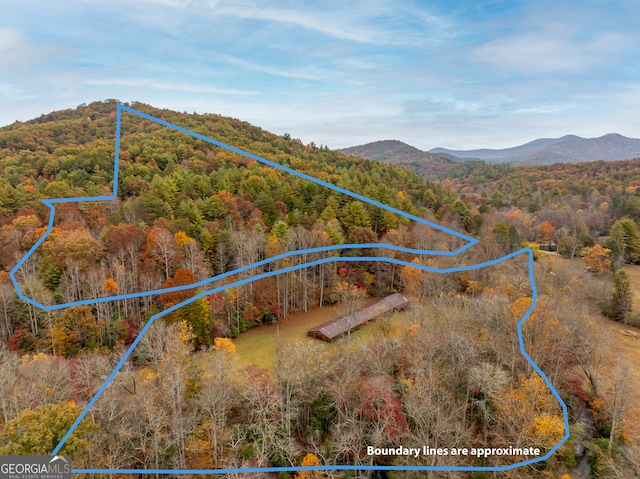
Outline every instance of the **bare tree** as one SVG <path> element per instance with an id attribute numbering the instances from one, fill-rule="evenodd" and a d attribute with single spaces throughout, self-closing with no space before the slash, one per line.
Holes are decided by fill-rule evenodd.
<path id="1" fill-rule="evenodd" d="M 341 316 L 345 318 L 347 329 L 348 342 L 350 342 L 350 334 L 352 325 L 355 318 L 355 313 L 361 306 L 367 293 L 364 290 L 344 281 L 340 281 L 334 289 L 334 296 L 338 303 L 338 309 Z"/>
<path id="2" fill-rule="evenodd" d="M 576 316 L 569 314 L 567 317 L 566 326 L 572 339 L 569 350 L 588 380 L 593 392 L 594 396 L 598 396 L 600 393 L 599 377 L 610 351 L 611 337 L 602 327 L 597 325 L 587 316 Z"/>
<path id="3" fill-rule="evenodd" d="M 147 238 L 147 253 L 159 263 L 163 269 L 165 277 L 165 280 L 170 277 L 171 267 L 177 254 L 176 245 L 173 235 L 166 229 L 158 226 L 151 228 Z"/>
<path id="4" fill-rule="evenodd" d="M 235 368 L 237 361 L 235 354 L 231 351 L 221 349 L 208 354 L 209 359 L 202 380 L 202 389 L 198 398 L 198 403 L 203 412 L 211 419 L 211 436 L 214 464 L 218 463 L 222 458 L 223 443 L 230 433 L 228 429 L 228 415 L 236 401 L 240 386 Z"/>
<path id="5" fill-rule="evenodd" d="M 21 405 L 18 400 L 19 396 L 18 391 L 18 377 L 20 373 L 20 361 L 17 355 L 11 352 L 5 348 L 4 343 L 0 343 L 0 405 L 4 419 L 3 423 L 5 424 L 16 417 L 20 409 Z"/>
<path id="6" fill-rule="evenodd" d="M 0 300 L 0 308 L 2 320 L 0 322 L 0 342 L 4 344 L 14 332 L 15 328 L 13 310 L 14 312 L 14 306 L 15 288 L 11 285 L 10 281 L 5 281 L 4 275 L 0 274 Z M 4 274 L 6 275 L 8 280 L 8 275 Z"/>
<path id="7" fill-rule="evenodd" d="M 611 378 L 611 384 L 608 393 L 605 397 L 611 417 L 611 428 L 609 437 L 608 452 L 610 455 L 616 436 L 620 431 L 623 418 L 629 406 L 630 378 L 629 364 L 622 360 L 617 360 L 615 367 L 614 372 Z"/>

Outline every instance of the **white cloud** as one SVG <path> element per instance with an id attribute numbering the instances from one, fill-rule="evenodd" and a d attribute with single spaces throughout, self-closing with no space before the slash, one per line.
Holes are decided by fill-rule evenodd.
<path id="1" fill-rule="evenodd" d="M 414 6 L 409 7 L 398 1 L 358 2 L 303 2 L 228 0 L 141 0 L 141 4 L 151 4 L 158 8 L 166 7 L 187 12 L 191 15 L 207 15 L 210 19 L 229 17 L 238 19 L 264 21 L 273 24 L 287 24 L 326 35 L 332 38 L 373 45 L 418 45 L 426 43 L 437 43 L 442 40 L 444 33 L 453 34 L 448 20 Z M 406 29 L 401 36 L 397 34 L 397 27 L 410 22 L 418 29 Z"/>
<path id="2" fill-rule="evenodd" d="M 346 23 L 337 17 L 335 13 L 328 15 L 321 11 L 299 11 L 274 8 L 252 7 L 247 6 L 239 8 L 235 5 L 216 9 L 216 13 L 228 14 L 235 17 L 291 24 L 328 35 L 335 38 L 373 44 L 398 43 L 393 42 L 379 31 L 368 29 L 362 26 Z"/>
<path id="3" fill-rule="evenodd" d="M 47 62 L 58 56 L 59 50 L 51 45 L 44 45 L 38 44 L 26 38 L 21 31 L 15 28 L 0 28 L 0 76 L 5 76 L 17 69 L 28 67 L 43 62 Z"/>
<path id="4" fill-rule="evenodd" d="M 229 95 L 257 95 L 261 93 L 257 91 L 221 88 L 201 85 L 161 82 L 152 79 L 120 78 L 113 78 L 111 79 L 89 79 L 84 82 L 88 85 L 103 86 L 110 86 L 128 88 L 141 88 L 159 90 L 174 91 L 196 93 L 218 94 Z"/>
<path id="5" fill-rule="evenodd" d="M 21 36 L 18 30 L 13 28 L 0 28 L 0 53 L 4 54 L 8 51 L 20 41 Z"/>
<path id="6" fill-rule="evenodd" d="M 280 77 L 301 79 L 308 80 L 325 80 L 331 77 L 331 72 L 314 66 L 306 66 L 302 69 L 298 67 L 294 67 L 288 68 L 284 67 L 280 68 L 266 66 L 253 62 L 234 57 L 226 54 L 217 54 L 216 57 L 231 65 L 240 67 L 252 71 Z"/>
<path id="7" fill-rule="evenodd" d="M 13 84 L 9 83 L 4 83 L 0 82 L 0 99 L 13 100 L 17 99 L 23 96 L 24 90 Z"/>
<path id="8" fill-rule="evenodd" d="M 502 72 L 515 72 L 525 74 L 543 74 L 569 72 L 576 74 L 586 69 L 601 65 L 611 64 L 613 56 L 620 54 L 629 46 L 630 37 L 614 30 L 601 29 L 589 30 L 588 20 L 582 19 L 586 24 L 576 23 L 571 12 L 564 12 L 567 22 L 557 22 L 553 18 L 559 12 L 549 12 L 548 16 L 534 15 L 530 18 L 516 20 L 511 28 L 515 33 L 503 35 L 471 49 L 467 56 L 470 60 L 492 66 Z"/>

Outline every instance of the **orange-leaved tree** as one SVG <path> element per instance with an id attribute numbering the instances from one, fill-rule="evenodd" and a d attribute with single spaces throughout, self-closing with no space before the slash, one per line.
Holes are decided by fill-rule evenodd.
<path id="1" fill-rule="evenodd" d="M 611 255 L 611 250 L 607 248 L 603 248 L 601 245 L 597 244 L 586 250 L 586 255 L 582 258 L 586 266 L 587 270 L 597 275 L 599 275 L 609 271 L 612 262 Z"/>

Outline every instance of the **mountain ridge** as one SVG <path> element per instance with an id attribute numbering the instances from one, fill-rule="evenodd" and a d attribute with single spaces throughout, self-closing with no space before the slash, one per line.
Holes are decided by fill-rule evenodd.
<path id="1" fill-rule="evenodd" d="M 571 134 L 556 138 L 539 138 L 518 146 L 501 149 L 490 149 L 456 150 L 444 148 L 433 148 L 428 152 L 439 154 L 444 153 L 458 157 L 471 157 L 494 163 L 498 163 L 545 164 L 604 160 L 608 161 L 628 159 L 640 156 L 640 139 L 626 137 L 617 133 L 608 133 L 596 138 L 585 138 Z"/>
<path id="2" fill-rule="evenodd" d="M 618 133 L 608 133 L 597 138 L 585 138 L 571 134 L 556 138 L 539 138 L 521 145 L 500 149 L 488 149 L 458 150 L 443 148 L 433 148 L 427 152 L 397 140 L 383 140 L 337 150 L 345 154 L 407 167 L 426 177 L 438 177 L 458 164 L 469 161 L 499 164 L 528 165 L 547 165 L 557 163 L 575 163 L 595 161 L 616 161 L 640 157 L 640 139 L 626 137 Z"/>

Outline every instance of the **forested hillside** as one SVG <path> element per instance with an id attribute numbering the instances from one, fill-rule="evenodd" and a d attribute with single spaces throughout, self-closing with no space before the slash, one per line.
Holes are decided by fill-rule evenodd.
<path id="1" fill-rule="evenodd" d="M 61 452 L 73 455 L 74 467 L 121 469 L 186 469 L 318 465 L 428 465 L 503 466 L 531 458 L 524 456 L 406 458 L 366 453 L 368 447 L 535 447 L 544 455 L 565 435 L 562 410 L 548 385 L 521 353 L 516 326 L 534 302 L 526 253 L 492 266 L 442 274 L 382 261 L 341 262 L 340 257 L 386 256 L 441 269 L 493 260 L 529 244 L 534 249 L 537 307 L 523 327 L 524 348 L 567 402 L 572 438 L 548 461 L 505 472 L 500 477 L 575 478 L 585 468 L 595 477 L 631 477 L 639 468 L 630 370 L 608 353 L 614 340 L 601 332 L 602 312 L 625 323 L 634 320 L 620 267 L 640 258 L 640 241 L 633 211 L 635 187 L 628 170 L 595 170 L 576 186 L 551 169 L 545 174 L 479 164 L 459 178 L 433 183 L 402 167 L 347 156 L 221 116 L 178 113 L 133 103 L 134 108 L 404 211 L 480 238 L 480 243 L 458 257 L 419 256 L 396 250 L 358 248 L 361 243 L 380 243 L 408 248 L 453 251 L 465 243 L 460 239 L 134 115 L 122 114 L 118 197 L 113 201 L 57 204 L 53 230 L 16 275 L 24 294 L 45 306 L 182 286 L 183 290 L 46 311 L 18 299 L 8 273 L 47 230 L 48 214 L 40 199 L 107 195 L 112 192 L 117 102 L 107 100 L 0 128 L 0 454 L 50 454 L 152 315 L 203 292 L 191 283 L 222 274 L 214 287 L 296 265 L 299 269 L 208 294 L 156 321 Z M 272 369 L 240 365 L 233 340 L 248 329 L 274 323 L 291 314 L 334 303 L 343 313 L 394 291 L 410 297 L 410 309 L 365 328 L 357 339 L 343 338 L 332 349 L 305 337 L 277 344 Z M 343 244 L 355 245 L 343 251 L 297 254 L 242 271 L 237 269 L 287 252 Z M 556 240 L 567 256 L 585 255 L 585 262 L 559 262 L 539 252 L 540 246 L 553 249 Z M 301 265 L 332 255 L 336 261 L 305 268 Z M 389 477 L 424 477 L 425 472 L 409 473 Z M 330 476 L 299 472 L 295 478 Z M 457 477 L 435 471 L 433 477 Z M 614 178 L 606 187 L 603 173 Z"/>
<path id="2" fill-rule="evenodd" d="M 406 219 L 212 145 L 131 115 L 123 115 L 118 200 L 109 202 L 59 205 L 54 229 L 37 256 L 20 271 L 35 299 L 45 304 L 75 301 L 91 297 L 157 289 L 163 286 L 186 284 L 293 249 L 348 243 L 379 242 L 390 229 L 406 227 Z M 39 199 L 106 195 L 112 189 L 115 122 L 115 101 L 54 113 L 24 124 L 15 124 L 0 131 L 1 158 L 4 173 L 0 200 L 2 220 L 0 265 L 8 271 L 44 231 L 48 212 Z M 430 214 L 456 201 L 456 194 L 435 184 L 427 184 L 409 170 L 353 158 L 269 133 L 237 120 L 211 115 L 200 116 L 157 111 L 143 104 L 136 107 L 211 137 L 416 215 Z M 240 316 L 250 323 L 318 302 L 324 288 L 316 277 L 312 288 L 302 296 L 283 294 L 252 294 L 243 298 Z M 5 341 L 19 332 L 21 344 L 49 343 L 36 318 L 20 318 L 6 323 L 2 331 Z M 246 326 L 221 320 L 214 326 L 217 334 L 236 334 Z M 123 318 L 129 318 L 128 311 L 150 306 L 147 300 L 122 302 Z M 114 337 L 102 338 L 99 342 L 113 345 L 123 330 Z M 162 296 L 163 303 L 178 301 Z"/>

